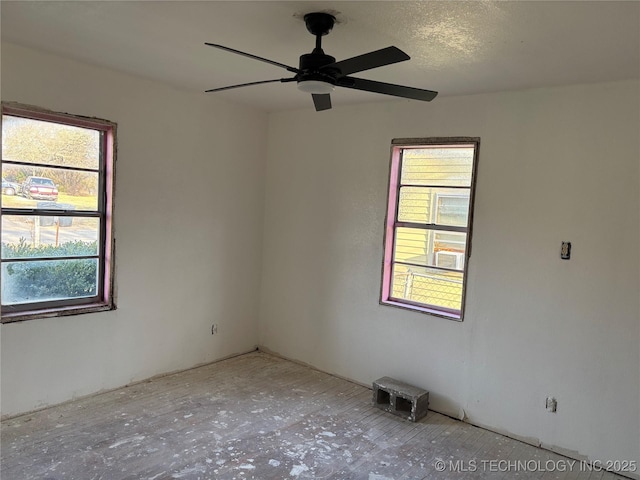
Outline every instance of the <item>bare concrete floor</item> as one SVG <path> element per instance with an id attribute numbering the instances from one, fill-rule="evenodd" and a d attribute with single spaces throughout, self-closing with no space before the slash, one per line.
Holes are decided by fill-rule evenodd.
<path id="1" fill-rule="evenodd" d="M 593 480 L 621 478 L 609 472 L 593 471 L 580 463 L 432 412 L 419 423 L 408 422 L 371 406 L 371 390 L 276 357 L 256 352 L 181 373 L 58 406 L 3 422 L 1 433 L 1 480 L 176 479 L 275 479 L 396 480 L 465 478 L 576 479 Z"/>

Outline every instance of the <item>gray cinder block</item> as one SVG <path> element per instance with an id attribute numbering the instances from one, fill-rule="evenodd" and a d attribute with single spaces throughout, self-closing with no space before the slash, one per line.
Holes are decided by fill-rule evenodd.
<path id="1" fill-rule="evenodd" d="M 426 415 L 428 408 L 429 392 L 422 389 L 388 377 L 383 377 L 373 382 L 373 403 L 376 407 L 411 421 L 416 422 Z"/>

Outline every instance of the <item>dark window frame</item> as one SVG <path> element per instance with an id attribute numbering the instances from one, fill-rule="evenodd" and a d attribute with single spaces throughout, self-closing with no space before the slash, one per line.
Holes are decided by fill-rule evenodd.
<path id="1" fill-rule="evenodd" d="M 477 170 L 480 146 L 480 137 L 432 137 L 430 138 L 409 138 L 393 139 L 391 145 L 391 157 L 389 171 L 383 249 L 382 282 L 381 280 L 380 304 L 419 312 L 458 321 L 464 321 L 469 263 L 472 251 L 472 238 Z M 408 186 L 401 183 L 402 167 L 402 152 L 404 148 L 435 148 L 439 147 L 450 148 L 457 146 L 466 146 L 473 147 L 474 153 L 471 174 L 470 185 L 463 187 L 448 187 L 425 185 L 419 186 L 430 188 L 459 188 L 469 191 L 469 207 L 466 227 L 452 226 L 414 222 L 403 222 L 398 220 L 400 188 Z M 457 232 L 466 233 L 466 238 L 462 276 L 462 292 L 461 305 L 460 310 L 431 305 L 392 296 L 393 282 L 393 271 L 394 261 L 394 255 L 396 239 L 396 228 L 403 227 L 423 229 L 442 233 Z M 434 268 L 446 271 L 446 268 L 434 267 L 430 266 L 426 268 Z"/>
<path id="2" fill-rule="evenodd" d="M 98 258 L 98 287 L 95 296 L 90 297 L 9 305 L 2 305 L 1 323 L 16 322 L 39 318 L 63 316 L 116 309 L 114 294 L 114 266 L 115 242 L 113 232 L 113 202 L 116 156 L 116 140 L 117 124 L 107 120 L 51 111 L 37 107 L 10 102 L 2 102 L 2 116 L 6 115 L 95 130 L 100 133 L 100 154 L 98 169 L 52 165 L 47 163 L 22 162 L 18 160 L 2 160 L 2 164 L 19 166 L 24 165 L 98 173 L 98 205 L 96 210 L 50 210 L 38 208 L 29 209 L 2 207 L 1 215 L 54 217 L 79 217 L 99 219 L 100 225 L 98 253 L 94 256 L 83 256 L 77 258 Z M 55 257 L 50 260 L 73 259 L 76 257 Z M 49 260 L 43 257 L 38 260 Z"/>

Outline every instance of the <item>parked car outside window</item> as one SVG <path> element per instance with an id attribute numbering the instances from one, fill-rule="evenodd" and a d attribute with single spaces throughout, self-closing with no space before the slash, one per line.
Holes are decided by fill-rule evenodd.
<path id="1" fill-rule="evenodd" d="M 51 179 L 44 177 L 28 176 L 22 186 L 22 195 L 28 198 L 53 201 L 57 201 L 58 195 L 58 189 Z"/>
<path id="2" fill-rule="evenodd" d="M 4 179 L 2 179 L 2 194 L 10 196 L 15 195 L 19 192 L 20 189 L 18 184 L 13 182 L 7 181 Z"/>

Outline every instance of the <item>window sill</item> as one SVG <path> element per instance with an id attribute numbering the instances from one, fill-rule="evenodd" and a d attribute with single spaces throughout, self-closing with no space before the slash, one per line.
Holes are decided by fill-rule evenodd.
<path id="1" fill-rule="evenodd" d="M 116 309 L 115 305 L 108 303 L 97 303 L 93 304 L 89 304 L 52 308 L 14 312 L 2 312 L 1 324 L 5 324 L 26 321 L 36 319 L 57 317 L 75 315 L 112 310 Z"/>
<path id="2" fill-rule="evenodd" d="M 402 302 L 389 299 L 387 300 L 380 300 L 380 304 L 397 308 L 414 311 L 459 322 L 463 322 L 463 315 L 459 312 L 449 312 L 432 308 L 425 306 Z"/>

